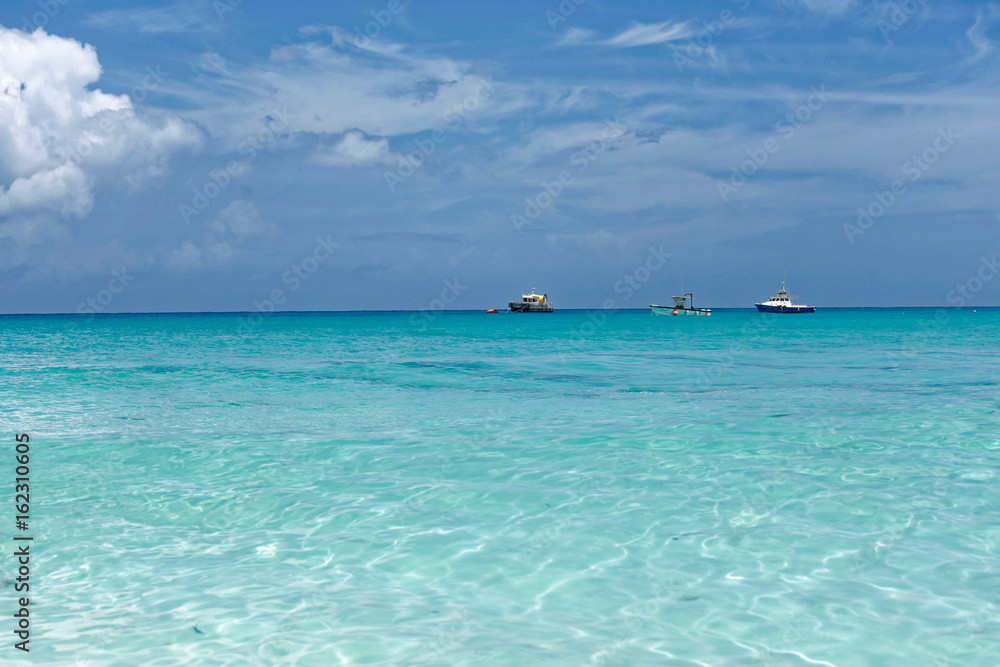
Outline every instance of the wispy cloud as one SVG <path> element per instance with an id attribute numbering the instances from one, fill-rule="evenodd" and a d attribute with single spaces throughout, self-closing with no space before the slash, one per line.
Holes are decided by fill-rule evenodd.
<path id="1" fill-rule="evenodd" d="M 641 46 L 664 43 L 688 38 L 696 33 L 687 22 L 667 22 L 648 24 L 637 23 L 606 41 L 606 45 L 622 48 Z"/>
<path id="2" fill-rule="evenodd" d="M 465 61 L 411 53 L 400 45 L 386 45 L 344 52 L 331 43 L 311 40 L 276 48 L 266 60 L 240 64 L 214 61 L 209 81 L 167 82 L 165 89 L 195 109 L 187 115 L 202 124 L 211 135 L 235 145 L 260 131 L 262 112 L 289 110 L 287 130 L 290 134 L 305 132 L 325 138 L 337 137 L 339 141 L 324 152 L 330 166 L 352 159 L 383 160 L 388 149 L 381 138 L 415 133 L 454 125 L 465 105 L 475 108 L 475 120 L 482 121 L 513 112 L 527 104 L 522 86 L 496 84 Z M 364 134 L 343 135 L 353 130 Z"/>
<path id="3" fill-rule="evenodd" d="M 992 4 L 976 11 L 976 21 L 968 30 L 966 34 L 976 51 L 967 63 L 975 63 L 986 57 L 994 48 L 993 44 L 985 33 L 1000 19 L 1000 8 Z"/>
<path id="4" fill-rule="evenodd" d="M 439 243 L 460 243 L 462 239 L 461 234 L 453 233 L 447 234 L 398 231 L 394 232 L 384 232 L 353 237 L 350 240 L 354 242 L 401 242 L 406 243 L 424 241 Z"/>
<path id="5" fill-rule="evenodd" d="M 557 46 L 574 46 L 589 42 L 595 34 L 595 31 L 588 29 L 576 27 L 571 27 L 565 32 L 557 43 Z"/>
<path id="6" fill-rule="evenodd" d="M 135 29 L 142 33 L 156 33 L 187 32 L 214 28 L 218 22 L 216 15 L 212 12 L 210 7 L 204 4 L 176 3 L 170 6 L 154 8 L 137 8 L 105 10 L 88 17 L 85 22 L 91 25 L 108 29 L 123 28 Z"/>
<path id="7" fill-rule="evenodd" d="M 809 10 L 820 13 L 837 16 L 845 14 L 857 5 L 857 0 L 798 0 L 799 4 Z"/>

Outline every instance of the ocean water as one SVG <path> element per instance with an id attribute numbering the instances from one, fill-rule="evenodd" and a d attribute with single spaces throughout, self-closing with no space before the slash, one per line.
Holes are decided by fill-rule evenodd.
<path id="1" fill-rule="evenodd" d="M 0 316 L 0 392 L 6 448 L 2 487 L 13 490 L 15 432 L 31 435 L 32 634 L 29 657 L 12 649 L 13 570 L 9 546 L 3 559 L 3 664 L 105 665 L 994 665 L 1000 662 L 1000 357 L 1000 309 L 864 309 L 785 317 L 722 309 L 709 318 L 652 317 L 646 312 L 565 311 L 551 315 L 366 313 L 276 314 L 241 329 L 239 315 Z M 14 534 L 12 492 L 5 495 L 3 542 Z"/>

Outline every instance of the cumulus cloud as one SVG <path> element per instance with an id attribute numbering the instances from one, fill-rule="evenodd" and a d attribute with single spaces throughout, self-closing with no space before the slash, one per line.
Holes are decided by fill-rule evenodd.
<path id="1" fill-rule="evenodd" d="M 27 177 L 17 178 L 7 189 L 0 188 L 0 215 L 8 216 L 27 211 L 50 210 L 64 217 L 74 216 L 83 217 L 90 211 L 93 202 L 87 177 L 76 164 L 64 164 L 51 169 L 34 173 Z"/>
<path id="2" fill-rule="evenodd" d="M 367 166 L 393 163 L 393 156 L 389 149 L 387 138 L 369 137 L 363 132 L 355 130 L 344 133 L 339 141 L 332 145 L 318 148 L 310 157 L 311 162 L 324 166 L 348 168 L 346 167 Z"/>
<path id="3" fill-rule="evenodd" d="M 217 218 L 208 224 L 209 229 L 220 235 L 229 233 L 238 238 L 271 233 L 278 230 L 273 223 L 267 222 L 263 219 L 257 207 L 252 203 L 239 199 L 232 202 L 220 212 Z"/>
<path id="4" fill-rule="evenodd" d="M 173 251 L 168 261 L 168 265 L 174 268 L 193 268 L 201 265 L 202 259 L 204 252 L 201 248 L 197 246 L 188 238 L 179 249 Z"/>
<path id="5" fill-rule="evenodd" d="M 27 238 L 11 231 L 19 224 L 36 224 L 36 215 L 45 212 L 62 220 L 86 217 L 93 206 L 95 188 L 104 180 L 135 189 L 164 171 L 167 158 L 179 149 L 198 146 L 202 137 L 193 125 L 171 116 L 155 120 L 137 115 L 128 95 L 110 95 L 92 87 L 101 77 L 101 67 L 94 47 L 38 30 L 30 34 L 0 26 L 0 217 L 0 237 Z M 153 88 L 162 77 L 151 69 L 143 85 Z"/>
<path id="6" fill-rule="evenodd" d="M 264 220 L 258 208 L 252 203 L 238 198 L 224 208 L 215 219 L 206 224 L 207 229 L 200 245 L 190 239 L 185 240 L 180 247 L 168 252 L 167 263 L 170 268 L 185 270 L 196 269 L 227 262 L 240 255 L 242 249 L 247 245 L 246 241 L 253 237 L 269 235 L 274 233 L 279 229 L 272 223 Z"/>

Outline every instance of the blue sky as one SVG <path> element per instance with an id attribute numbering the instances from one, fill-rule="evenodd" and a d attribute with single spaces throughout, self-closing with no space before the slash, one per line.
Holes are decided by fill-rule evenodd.
<path id="1" fill-rule="evenodd" d="M 686 289 L 704 306 L 743 307 L 770 296 L 786 275 L 792 293 L 817 306 L 1000 305 L 994 258 L 1000 251 L 1000 87 L 997 74 L 1000 4 L 802 0 L 613 3 L 601 1 L 474 3 L 431 0 L 341 3 L 273 3 L 250 0 L 139 2 L 36 1 L 0 4 L 0 312 L 247 311 L 273 303 L 282 310 L 498 308 L 534 285 L 559 307 L 643 307 Z"/>

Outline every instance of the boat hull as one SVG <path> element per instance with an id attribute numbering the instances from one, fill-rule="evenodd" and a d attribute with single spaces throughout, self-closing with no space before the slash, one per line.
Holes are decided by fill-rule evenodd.
<path id="1" fill-rule="evenodd" d="M 538 306 L 538 305 L 514 301 L 516 302 L 509 302 L 508 307 L 509 311 L 513 313 L 553 313 L 553 307 L 548 305 L 544 306 Z"/>
<path id="2" fill-rule="evenodd" d="M 817 308 L 810 306 L 774 306 L 762 304 L 755 304 L 755 305 L 759 312 L 785 314 L 791 314 L 814 313 Z"/>
<path id="3" fill-rule="evenodd" d="M 669 316 L 711 316 L 711 309 L 706 309 L 680 308 L 676 308 L 672 306 L 663 306 L 651 305 L 651 314 Z"/>

